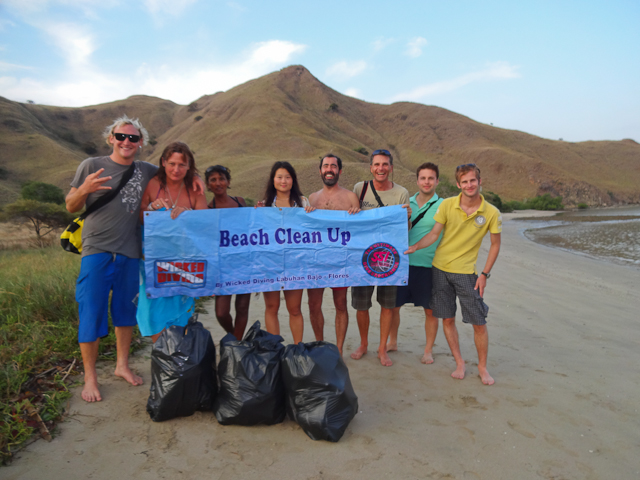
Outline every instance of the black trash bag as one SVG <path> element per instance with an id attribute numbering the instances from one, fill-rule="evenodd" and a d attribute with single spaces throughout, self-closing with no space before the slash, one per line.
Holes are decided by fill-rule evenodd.
<path id="1" fill-rule="evenodd" d="M 314 440 L 325 440 L 336 442 L 341 438 L 358 409 L 358 401 L 350 380 L 348 369 L 335 345 L 322 341 L 303 344 L 288 345 L 285 350 L 282 362 L 283 366 L 283 378 L 287 395 L 287 412 L 290 418 L 298 423 L 309 437 Z"/>
<path id="2" fill-rule="evenodd" d="M 198 411 L 210 411 L 217 393 L 216 368 L 216 350 L 210 333 L 197 319 L 197 315 L 193 315 L 186 327 L 174 326 L 164 330 L 153 346 L 151 357 L 151 365 L 152 380 L 147 407 L 147 411 L 153 421 L 163 421 L 178 417 L 189 416 Z"/>
<path id="3" fill-rule="evenodd" d="M 282 422 L 286 416 L 285 393 L 281 372 L 281 359 L 284 348 L 282 344 L 283 338 L 278 335 L 274 335 L 260 329 L 260 322 L 256 321 L 241 342 L 232 334 L 228 334 L 220 341 L 220 360 L 218 370 L 220 385 L 219 393 L 214 403 L 213 410 L 219 423 L 225 425 L 243 425 L 248 426 L 260 424 L 272 425 Z"/>

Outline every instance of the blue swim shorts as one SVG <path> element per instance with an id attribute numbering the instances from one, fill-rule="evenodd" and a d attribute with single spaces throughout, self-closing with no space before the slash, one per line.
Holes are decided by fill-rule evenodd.
<path id="1" fill-rule="evenodd" d="M 138 292 L 138 269 L 139 259 L 133 259 L 120 254 L 104 253 L 98 253 L 83 257 L 81 261 L 81 267 L 76 286 L 76 300 L 79 305 L 79 326 L 78 339 L 80 343 L 92 342 L 108 334 L 108 320 L 109 296 L 112 291 L 111 306 L 112 324 L 117 327 L 127 327 L 136 325 L 136 306 L 134 301 Z"/>

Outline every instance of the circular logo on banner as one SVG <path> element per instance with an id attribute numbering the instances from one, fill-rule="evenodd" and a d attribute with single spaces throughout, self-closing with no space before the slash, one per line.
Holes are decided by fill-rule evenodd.
<path id="1" fill-rule="evenodd" d="M 397 249 L 390 244 L 389 243 L 376 243 L 367 248 L 364 253 L 362 259 L 362 263 L 363 267 L 368 274 L 376 278 L 385 278 L 394 274 L 399 266 L 399 255 Z"/>

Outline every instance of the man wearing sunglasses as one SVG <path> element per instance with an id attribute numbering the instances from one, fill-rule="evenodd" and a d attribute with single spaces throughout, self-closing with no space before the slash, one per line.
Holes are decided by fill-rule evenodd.
<path id="1" fill-rule="evenodd" d="M 370 321 L 369 310 L 372 306 L 371 298 L 375 287 L 377 289 L 377 300 L 381 307 L 380 322 L 380 343 L 378 351 L 378 357 L 383 366 L 391 366 L 392 362 L 387 353 L 386 346 L 392 323 L 393 310 L 396 306 L 396 286 L 360 286 L 352 288 L 352 306 L 357 312 L 357 321 L 362 344 L 351 354 L 351 358 L 358 360 L 367 353 L 368 345 L 368 334 Z M 370 171 L 373 177 L 371 181 L 357 183 L 354 187 L 354 193 L 358 196 L 361 209 L 366 210 L 394 205 L 403 205 L 407 210 L 408 218 L 412 217 L 409 205 L 409 192 L 404 188 L 388 179 L 393 170 L 393 156 L 388 150 L 380 149 L 373 152 L 370 158 Z"/>
<path id="2" fill-rule="evenodd" d="M 489 308 L 483 300 L 486 283 L 500 250 L 502 223 L 501 215 L 498 209 L 485 201 L 480 192 L 481 181 L 480 170 L 474 163 L 457 166 L 455 175 L 458 188 L 462 191 L 459 196 L 445 199 L 440 205 L 434 216 L 435 224 L 431 231 L 404 253 L 411 254 L 434 243 L 444 231 L 432 262 L 433 286 L 431 305 L 434 317 L 443 319 L 443 330 L 456 364 L 456 370 L 450 375 L 454 378 L 463 379 L 465 375 L 465 364 L 461 355 L 455 321 L 457 296 L 461 306 L 463 322 L 472 324 L 474 329 L 474 339 L 478 355 L 478 371 L 483 384 L 492 385 L 494 381 L 487 369 L 488 343 L 488 334 L 486 320 Z M 491 243 L 487 259 L 480 275 L 475 271 L 479 251 L 483 238 L 489 231 Z"/>
<path id="3" fill-rule="evenodd" d="M 360 212 L 358 197 L 353 192 L 338 185 L 339 178 L 342 172 L 342 159 L 332 154 L 328 154 L 321 158 L 320 167 L 320 174 L 324 185 L 322 189 L 310 195 L 309 199 L 311 206 L 320 209 L 347 211 L 350 215 Z M 336 314 L 335 319 L 336 344 L 342 356 L 348 324 L 347 295 L 348 287 L 332 287 L 332 292 Z M 317 341 L 323 341 L 324 317 L 322 311 L 322 304 L 324 288 L 307 290 L 311 324 Z"/>
<path id="4" fill-rule="evenodd" d="M 85 383 L 81 397 L 89 403 L 102 400 L 99 388 L 96 366 L 100 338 L 108 334 L 108 317 L 110 294 L 111 298 L 110 310 L 117 341 L 117 360 L 115 374 L 135 386 L 143 384 L 142 378 L 131 371 L 128 364 L 128 358 L 133 329 L 136 324 L 136 306 L 134 301 L 139 289 L 138 263 L 141 256 L 141 240 L 139 218 L 140 200 L 150 179 L 156 174 L 158 167 L 144 161 L 134 161 L 136 154 L 148 140 L 148 133 L 137 119 L 131 119 L 125 115 L 116 120 L 104 132 L 105 141 L 112 149 L 112 155 L 85 159 L 79 166 L 71 183 L 71 189 L 66 198 L 66 208 L 73 213 L 81 210 L 120 185 L 121 179 L 130 177 L 113 199 L 86 217 L 82 233 L 82 254 L 81 267 L 76 288 L 76 299 L 79 305 L 79 340 L 85 373 Z M 198 190 L 203 191 L 204 187 L 200 180 Z"/>

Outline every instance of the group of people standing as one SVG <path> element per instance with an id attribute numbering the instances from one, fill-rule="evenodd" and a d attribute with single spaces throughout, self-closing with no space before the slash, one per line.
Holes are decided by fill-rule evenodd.
<path id="1" fill-rule="evenodd" d="M 265 207 L 341 210 L 356 215 L 359 211 L 401 204 L 407 211 L 410 269 L 408 286 L 353 286 L 351 303 L 357 314 L 360 344 L 350 357 L 357 360 L 368 352 L 369 311 L 374 290 L 381 308 L 378 358 L 383 366 L 393 365 L 387 352 L 396 350 L 401 307 L 408 302 L 425 309 L 426 346 L 422 363 L 433 363 L 432 349 L 438 327 L 438 318 L 443 318 L 443 329 L 456 363 L 453 378 L 465 378 L 465 364 L 461 356 L 455 323 L 456 297 L 460 299 L 463 322 L 472 324 L 479 361 L 478 370 L 484 384 L 494 383 L 486 368 L 488 345 L 486 322 L 488 308 L 483 300 L 484 288 L 500 248 L 501 217 L 497 209 L 486 202 L 480 193 L 480 169 L 473 163 L 456 168 L 456 182 L 461 191 L 459 196 L 443 200 L 435 194 L 440 170 L 432 163 L 423 163 L 417 170 L 418 193 L 411 197 L 406 189 L 390 180 L 393 169 L 393 155 L 381 148 L 370 155 L 371 180 L 357 183 L 352 191 L 338 185 L 343 166 L 339 156 L 327 154 L 320 160 L 319 171 L 323 187 L 308 198 L 302 195 L 294 168 L 287 162 L 276 162 L 272 167 L 263 198 L 256 206 Z M 89 402 L 101 400 L 96 368 L 99 340 L 108 333 L 108 314 L 110 310 L 117 340 L 117 361 L 114 373 L 134 385 L 141 385 L 143 380 L 128 367 L 128 354 L 134 326 L 139 325 L 141 333 L 155 341 L 169 325 L 186 325 L 194 310 L 194 300 L 189 297 L 172 297 L 149 300 L 145 294 L 144 277 L 140 270 L 143 240 L 140 225 L 146 211 L 169 210 L 174 219 L 185 211 L 212 208 L 240 208 L 248 206 L 243 198 L 228 195 L 232 175 L 227 167 L 216 165 L 206 168 L 204 182 L 198 174 L 193 153 L 185 143 L 173 142 L 164 149 L 157 167 L 147 162 L 135 161 L 136 154 L 148 140 L 148 134 L 139 121 L 122 116 L 105 130 L 106 143 L 113 148 L 111 156 L 86 158 L 79 166 L 66 199 L 67 210 L 78 212 L 112 189 L 133 169 L 131 177 L 114 199 L 87 217 L 84 224 L 81 268 L 76 287 L 76 299 L 79 305 L 79 339 L 85 372 L 83 399 Z M 232 296 L 215 296 L 215 310 L 220 326 L 242 339 L 248 320 L 250 293 L 235 297 L 235 323 L 230 315 Z M 332 288 L 335 311 L 336 345 L 342 354 L 348 325 L 347 287 Z M 304 323 L 301 309 L 303 290 L 288 290 L 284 296 L 294 343 L 302 342 Z M 310 321 L 316 340 L 324 340 L 323 288 L 308 290 Z M 280 291 L 264 292 L 266 330 L 279 335 Z M 488 231 L 491 235 L 491 248 L 481 276 L 476 275 L 475 265 L 482 240 Z M 215 195 L 208 205 L 205 199 L 205 188 Z"/>

